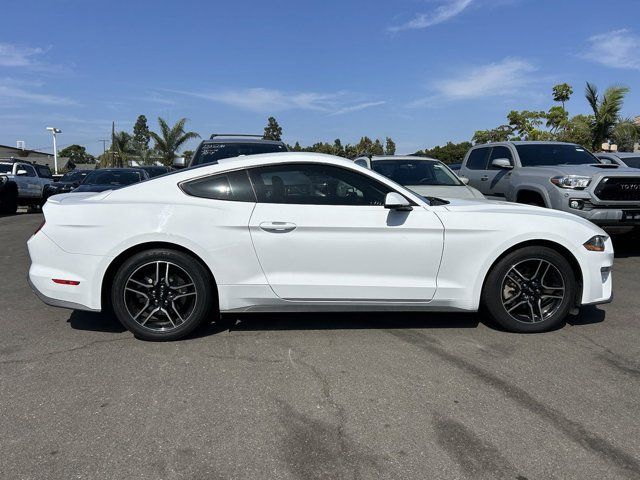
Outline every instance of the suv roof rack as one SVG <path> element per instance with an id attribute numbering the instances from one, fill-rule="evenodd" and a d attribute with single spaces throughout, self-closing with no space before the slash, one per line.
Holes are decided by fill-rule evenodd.
<path id="1" fill-rule="evenodd" d="M 247 134 L 243 134 L 223 133 L 213 133 L 215 134 L 211 134 L 210 139 L 213 139 L 217 137 L 248 137 L 259 138 L 263 139 L 265 135 Z"/>

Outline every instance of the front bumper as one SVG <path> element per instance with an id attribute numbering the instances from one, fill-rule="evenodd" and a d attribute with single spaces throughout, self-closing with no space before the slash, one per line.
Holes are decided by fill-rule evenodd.
<path id="1" fill-rule="evenodd" d="M 580 306 L 603 304 L 611 302 L 613 297 L 613 288 L 612 269 L 614 257 L 613 245 L 611 239 L 607 238 L 604 252 L 595 252 L 585 251 L 579 256 L 578 260 L 581 265 L 583 285 L 582 297 L 580 302 Z"/>

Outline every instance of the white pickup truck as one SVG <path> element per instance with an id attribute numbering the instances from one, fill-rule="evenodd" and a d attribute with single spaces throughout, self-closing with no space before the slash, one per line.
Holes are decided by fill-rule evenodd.
<path id="1" fill-rule="evenodd" d="M 45 200 L 43 194 L 44 186 L 53 182 L 50 169 L 45 165 L 39 165 L 21 161 L 11 160 L 0 160 L 0 175 L 6 178 L 6 183 L 13 182 L 17 186 L 18 196 L 17 205 L 26 206 L 31 210 L 36 210 L 44 204 Z"/>

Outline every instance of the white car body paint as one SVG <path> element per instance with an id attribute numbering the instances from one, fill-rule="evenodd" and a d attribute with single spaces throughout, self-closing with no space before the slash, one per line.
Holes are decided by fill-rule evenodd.
<path id="1" fill-rule="evenodd" d="M 101 297 L 106 271 L 115 258 L 130 248 L 158 242 L 188 250 L 204 262 L 216 280 L 220 311 L 352 310 L 478 310 L 483 282 L 491 266 L 506 250 L 521 243 L 541 240 L 560 244 L 573 255 L 580 268 L 583 280 L 581 304 L 605 302 L 612 296 L 612 275 L 600 273 L 613 265 L 613 248 L 609 238 L 604 252 L 590 252 L 582 245 L 594 235 L 606 235 L 601 229 L 587 221 L 567 213 L 511 203 L 453 199 L 449 205 L 431 206 L 417 195 L 377 173 L 335 156 L 291 152 L 240 157 L 193 169 L 188 169 L 109 192 L 61 194 L 51 198 L 44 207 L 46 225 L 27 242 L 31 259 L 29 279 L 35 291 L 46 303 L 72 308 L 99 311 L 103 307 Z M 206 199 L 187 195 L 178 186 L 183 181 L 232 170 L 276 164 L 309 162 L 333 165 L 361 173 L 389 186 L 414 204 L 412 211 L 387 210 L 382 206 L 342 206 L 275 204 Z M 79 286 L 54 283 L 53 278 L 79 281 Z"/>

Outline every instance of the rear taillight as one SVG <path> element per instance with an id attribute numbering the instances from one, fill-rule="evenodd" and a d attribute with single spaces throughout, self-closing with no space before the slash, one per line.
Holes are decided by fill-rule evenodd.
<path id="1" fill-rule="evenodd" d="M 36 235 L 44 226 L 46 222 L 46 220 L 43 220 L 42 222 L 34 232 L 33 235 Z"/>

